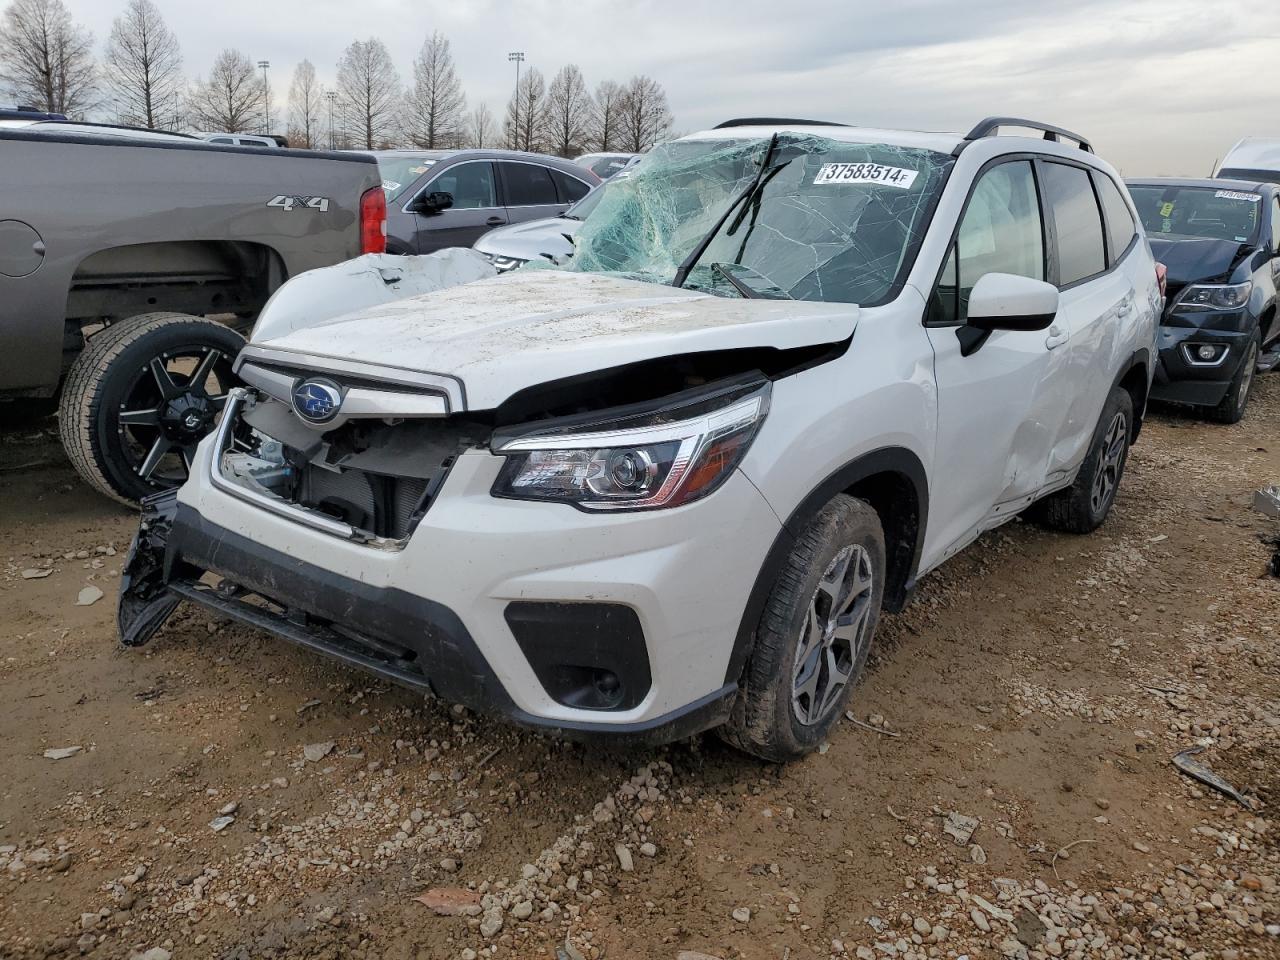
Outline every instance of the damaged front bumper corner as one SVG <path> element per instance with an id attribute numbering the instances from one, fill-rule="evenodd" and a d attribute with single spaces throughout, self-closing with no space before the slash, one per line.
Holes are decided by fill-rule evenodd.
<path id="1" fill-rule="evenodd" d="M 671 742 L 725 722 L 738 688 L 731 683 L 675 710 L 642 720 L 622 722 L 564 720 L 528 712 L 516 704 L 460 620 L 447 606 L 391 588 L 380 588 L 336 575 L 305 561 L 284 556 L 236 532 L 214 525 L 169 491 L 144 500 L 141 525 L 126 558 L 117 614 L 120 640 L 130 647 L 146 643 L 184 599 L 222 616 L 444 702 L 461 703 L 474 711 L 502 715 L 518 725 L 585 741 L 606 737 L 612 742 L 644 745 Z"/>
<path id="2" fill-rule="evenodd" d="M 146 643 L 163 624 L 180 603 L 181 597 L 167 588 L 170 572 L 166 570 L 167 542 L 177 507 L 177 490 L 168 490 L 143 499 L 139 529 L 130 546 L 123 571 L 117 613 L 117 624 L 121 642 L 127 646 L 139 646 Z"/>

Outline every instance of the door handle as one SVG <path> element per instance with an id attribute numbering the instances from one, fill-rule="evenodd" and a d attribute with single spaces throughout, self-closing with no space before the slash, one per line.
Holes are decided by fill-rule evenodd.
<path id="1" fill-rule="evenodd" d="M 1057 324 L 1052 324 L 1048 330 L 1048 335 L 1045 342 L 1046 348 L 1051 350 L 1067 342 L 1069 338 L 1069 329 L 1065 326 L 1061 326 Z"/>
<path id="2" fill-rule="evenodd" d="M 504 218 L 497 216 L 491 216 L 486 221 L 486 225 L 493 226 L 503 225 L 507 222 Z"/>

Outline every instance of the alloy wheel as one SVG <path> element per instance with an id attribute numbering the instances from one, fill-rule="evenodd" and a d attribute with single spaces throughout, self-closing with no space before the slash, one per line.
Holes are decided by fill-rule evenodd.
<path id="1" fill-rule="evenodd" d="M 1258 349 L 1257 342 L 1253 340 L 1250 344 L 1243 362 L 1240 381 L 1237 387 L 1236 402 L 1237 410 L 1243 412 L 1246 405 L 1254 377 L 1257 363 Z"/>
<path id="2" fill-rule="evenodd" d="M 154 357 L 138 371 L 128 386 L 116 415 L 116 424 L 128 468 L 143 480 L 157 487 L 167 487 L 181 483 L 189 474 L 196 446 L 215 424 L 225 404 L 228 390 L 233 380 L 231 355 L 209 346 L 193 346 L 169 351 Z"/>
<path id="3" fill-rule="evenodd" d="M 1123 412 L 1116 412 L 1104 436 L 1101 459 L 1092 484 L 1090 503 L 1095 514 L 1100 514 L 1108 507 L 1117 487 L 1125 456 L 1128 433 L 1127 418 Z"/>
<path id="4" fill-rule="evenodd" d="M 843 547 L 828 565 L 811 599 L 796 651 L 793 676 L 792 705 L 796 720 L 809 727 L 823 720 L 840 698 L 868 644 L 874 591 L 874 576 L 871 556 L 863 546 L 855 544 Z"/>

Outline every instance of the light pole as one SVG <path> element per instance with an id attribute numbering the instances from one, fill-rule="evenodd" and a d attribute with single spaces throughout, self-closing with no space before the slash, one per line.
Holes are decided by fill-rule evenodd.
<path id="1" fill-rule="evenodd" d="M 267 73 L 270 63 L 266 60 L 259 60 L 256 65 L 262 70 L 263 75 L 264 123 L 264 133 L 270 136 L 270 92 Z"/>
<path id="2" fill-rule="evenodd" d="M 324 96 L 328 103 L 329 125 L 329 148 L 331 151 L 335 149 L 334 130 L 334 105 L 337 96 L 335 91 L 325 91 Z"/>
<path id="3" fill-rule="evenodd" d="M 519 87 L 520 65 L 525 59 L 525 54 L 521 51 L 508 53 L 508 60 L 515 63 L 516 70 L 515 75 L 515 91 L 513 101 L 513 128 L 515 136 L 514 145 L 518 150 L 520 144 L 519 137 L 520 133 L 519 114 L 520 101 Z"/>

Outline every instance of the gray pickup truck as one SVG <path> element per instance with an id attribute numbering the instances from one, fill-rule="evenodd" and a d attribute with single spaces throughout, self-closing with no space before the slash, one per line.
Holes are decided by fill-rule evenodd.
<path id="1" fill-rule="evenodd" d="M 193 448 L 216 421 L 232 378 L 231 365 L 253 320 L 275 290 L 297 273 L 385 249 L 385 197 L 372 156 L 223 146 L 184 136 L 86 124 L 0 120 L 0 192 L 5 198 L 0 228 L 0 399 L 58 396 L 62 445 L 84 479 L 107 495 L 128 503 L 184 481 Z"/>

